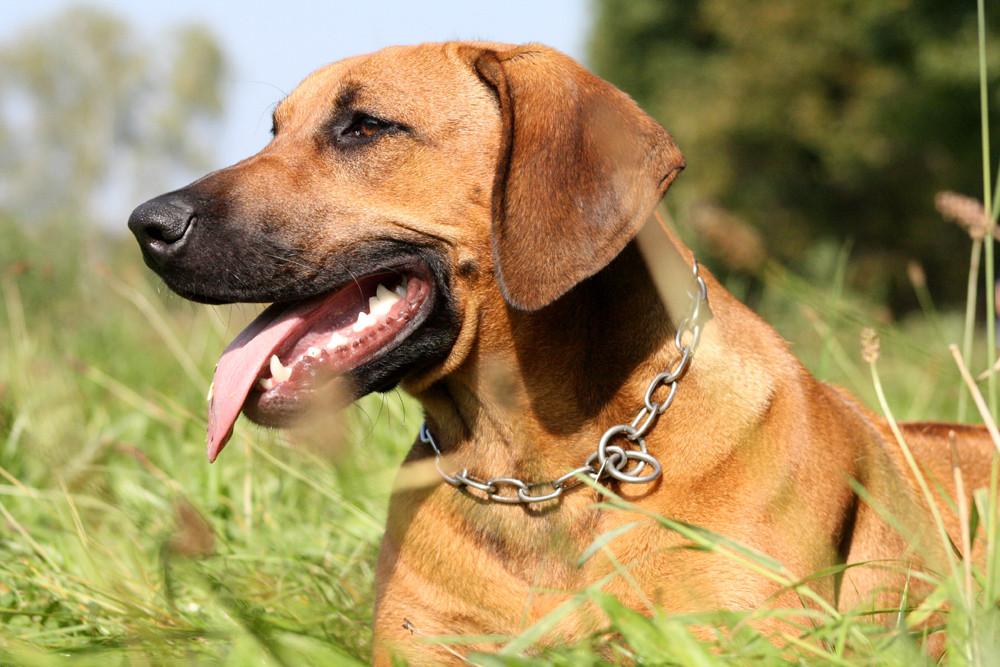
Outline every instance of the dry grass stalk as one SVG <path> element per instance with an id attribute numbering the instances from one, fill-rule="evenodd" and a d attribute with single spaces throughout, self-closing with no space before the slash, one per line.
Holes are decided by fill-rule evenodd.
<path id="1" fill-rule="evenodd" d="M 174 522 L 174 529 L 167 543 L 168 549 L 175 554 L 194 559 L 207 557 L 213 554 L 215 550 L 215 532 L 211 525 L 191 503 L 179 497 L 173 502 Z"/>
<path id="2" fill-rule="evenodd" d="M 1000 372 L 1000 359 L 998 359 L 992 367 L 985 370 L 980 373 L 976 378 L 976 382 L 981 382 L 987 379 L 991 373 Z"/>
<path id="3" fill-rule="evenodd" d="M 747 223 L 722 207 L 709 202 L 699 202 L 692 206 L 690 214 L 690 222 L 702 240 L 706 243 L 712 253 L 725 263 L 729 269 L 745 273 L 754 274 L 761 269 L 767 258 L 767 253 L 759 232 Z"/>

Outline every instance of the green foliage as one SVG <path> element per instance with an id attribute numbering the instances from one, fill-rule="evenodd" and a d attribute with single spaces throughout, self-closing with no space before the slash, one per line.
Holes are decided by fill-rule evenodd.
<path id="1" fill-rule="evenodd" d="M 177 171 L 205 168 L 212 143 L 210 129 L 222 110 L 222 83 L 227 67 L 218 43 L 206 29 L 196 26 L 181 27 L 165 38 L 143 40 L 127 23 L 105 11 L 77 6 L 26 30 L 0 48 L 0 205 L 18 213 L 24 221 L 60 217 L 78 224 L 83 216 L 99 219 L 109 191 L 129 193 Z"/>
<path id="2" fill-rule="evenodd" d="M 715 200 L 761 229 L 778 260 L 801 269 L 800 257 L 819 239 L 855 239 L 852 286 L 879 297 L 889 296 L 893 306 L 917 306 L 903 270 L 908 259 L 918 259 L 927 269 L 931 291 L 953 303 L 964 297 L 966 242 L 958 230 L 942 224 L 932 205 L 934 193 L 944 189 L 982 193 L 975 4 L 958 0 L 886 2 L 789 2 L 785 0 L 598 0 L 590 51 L 593 69 L 631 94 L 673 133 L 689 161 L 687 170 L 672 188 L 672 201 Z M 998 26 L 1000 6 L 988 2 L 987 26 Z M 1000 52 L 992 47 L 988 59 L 994 73 Z"/>

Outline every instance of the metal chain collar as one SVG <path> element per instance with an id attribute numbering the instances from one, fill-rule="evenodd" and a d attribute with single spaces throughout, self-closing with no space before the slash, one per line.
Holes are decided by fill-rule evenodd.
<path id="1" fill-rule="evenodd" d="M 586 459 L 584 465 L 550 482 L 526 482 L 512 477 L 498 477 L 482 480 L 468 473 L 468 469 L 463 469 L 460 473 L 448 474 L 441 467 L 442 453 L 424 420 L 419 435 L 421 443 L 430 445 L 435 454 L 435 464 L 439 472 L 448 483 L 456 487 L 470 487 L 486 494 L 493 501 L 509 504 L 544 502 L 558 498 L 565 491 L 581 484 L 580 474 L 587 475 L 597 483 L 606 475 L 625 483 L 645 483 L 656 479 L 661 474 L 661 463 L 647 451 L 644 437 L 658 418 L 673 402 L 679 381 L 689 364 L 700 339 L 702 328 L 702 307 L 707 301 L 707 290 L 696 260 L 693 264 L 693 272 L 696 283 L 696 294 L 688 293 L 692 303 L 689 313 L 678 325 L 674 342 L 680 354 L 673 367 L 655 376 L 645 392 L 644 405 L 630 424 L 621 424 L 610 427 L 601 437 L 597 450 Z M 662 402 L 654 401 L 653 396 L 664 384 L 670 388 Z M 552 487 L 553 492 L 532 496 L 531 489 L 535 487 Z M 685 345 L 682 339 L 686 332 L 691 332 L 691 342 Z M 509 486 L 514 495 L 504 495 L 501 490 Z M 619 444 L 609 444 L 618 436 L 626 441 Z M 652 469 L 644 475 L 639 474 L 648 466 Z"/>

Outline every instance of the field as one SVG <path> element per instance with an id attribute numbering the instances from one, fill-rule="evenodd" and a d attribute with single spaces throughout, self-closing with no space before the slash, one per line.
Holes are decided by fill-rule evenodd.
<path id="1" fill-rule="evenodd" d="M 0 528 L 0 665 L 365 665 L 370 657 L 373 569 L 393 475 L 420 425 L 420 407 L 400 392 L 369 397 L 343 414 L 338 437 L 290 439 L 240 421 L 233 441 L 214 466 L 204 456 L 205 395 L 214 363 L 229 339 L 257 312 L 250 306 L 210 307 L 189 304 L 170 294 L 143 266 L 132 240 L 87 229 L 28 230 L 9 221 L 0 223 Z M 946 631 L 952 664 L 988 664 L 1000 651 L 1000 616 L 996 607 L 999 557 L 985 568 L 941 573 L 939 592 L 925 607 L 900 616 L 900 627 L 889 631 L 826 609 L 800 636 L 786 635 L 781 648 L 757 635 L 748 622 L 754 614 L 717 614 L 700 619 L 635 615 L 595 590 L 581 591 L 576 600 L 593 599 L 615 620 L 606 632 L 577 647 L 549 651 L 535 646 L 545 622 L 510 640 L 502 655 L 473 658 L 482 665 L 576 665 L 621 663 L 697 665 L 764 664 L 916 665 L 927 662 L 908 630 L 935 607 L 950 606 Z M 811 371 L 854 392 L 878 412 L 875 382 L 858 344 L 861 327 L 877 326 L 883 343 L 876 376 L 887 393 L 886 402 L 897 419 L 955 419 L 961 379 L 946 343 L 962 341 L 963 314 L 936 311 L 924 293 L 925 313 L 890 323 L 882 307 L 847 292 L 844 247 L 819 244 L 799 274 L 766 262 L 755 281 L 729 279 L 729 287 L 776 325 Z M 779 565 L 706 532 L 688 534 L 696 547 L 716 550 L 778 578 L 784 576 Z M 986 490 L 972 516 L 992 539 L 998 524 Z M 695 621 L 724 629 L 715 641 L 695 640 L 685 627 Z M 668 530 L 690 531 L 662 517 L 646 517 Z M 978 421 L 970 402 L 962 409 Z"/>

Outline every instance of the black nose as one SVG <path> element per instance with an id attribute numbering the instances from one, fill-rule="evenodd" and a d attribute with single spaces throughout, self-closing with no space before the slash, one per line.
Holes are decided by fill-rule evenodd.
<path id="1" fill-rule="evenodd" d="M 158 197 L 138 206 L 132 213 L 128 222 L 128 227 L 136 237 L 147 259 L 161 266 L 169 259 L 170 255 L 182 247 L 196 220 L 195 209 L 184 197 L 172 193 Z"/>

